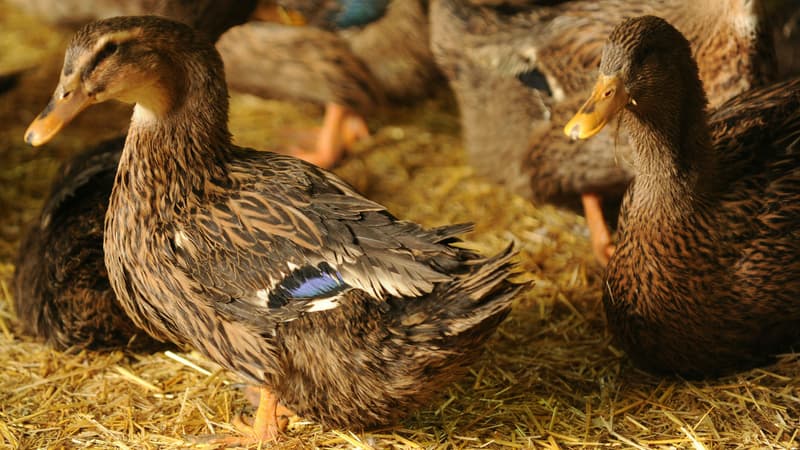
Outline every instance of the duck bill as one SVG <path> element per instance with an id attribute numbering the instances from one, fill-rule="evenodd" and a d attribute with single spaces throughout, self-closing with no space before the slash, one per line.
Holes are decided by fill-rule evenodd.
<path id="1" fill-rule="evenodd" d="M 601 74 L 590 97 L 566 125 L 563 132 L 572 139 L 586 139 L 595 135 L 628 103 L 629 97 L 620 78 L 615 75 L 607 76 Z"/>
<path id="2" fill-rule="evenodd" d="M 44 144 L 51 140 L 63 127 L 88 106 L 92 103 L 91 98 L 80 89 L 75 89 L 65 96 L 57 92 L 48 104 L 44 109 L 29 126 L 26 131 L 24 137 L 25 142 L 33 146 L 39 146 Z"/>

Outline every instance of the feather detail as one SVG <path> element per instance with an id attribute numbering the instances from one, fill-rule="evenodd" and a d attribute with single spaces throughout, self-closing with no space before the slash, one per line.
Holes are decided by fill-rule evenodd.
<path id="1" fill-rule="evenodd" d="M 366 25 L 381 18 L 385 12 L 389 2 L 388 0 L 340 0 L 341 8 L 333 17 L 332 21 L 337 28 L 346 28 Z"/>
<path id="2" fill-rule="evenodd" d="M 272 308 L 278 308 L 283 306 L 293 299 L 323 299 L 330 303 L 330 299 L 352 288 L 345 283 L 340 274 L 325 261 L 316 266 L 305 266 L 295 270 L 281 281 L 272 291 L 269 295 L 268 306 Z M 309 311 L 318 311 L 332 308 L 332 306 L 319 309 L 320 305 L 310 307 Z"/>

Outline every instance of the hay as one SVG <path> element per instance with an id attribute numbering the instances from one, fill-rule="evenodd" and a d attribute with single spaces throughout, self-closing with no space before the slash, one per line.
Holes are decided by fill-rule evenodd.
<path id="1" fill-rule="evenodd" d="M 636 370 L 612 345 L 604 327 L 599 290 L 601 272 L 592 259 L 583 220 L 549 207 L 537 207 L 477 178 L 465 163 L 458 137 L 458 123 L 452 100 L 444 95 L 414 108 L 401 108 L 371 121 L 377 132 L 336 171 L 372 198 L 387 205 L 397 215 L 431 226 L 460 221 L 476 221 L 476 229 L 467 239 L 482 252 L 498 251 L 510 238 L 520 242 L 522 266 L 537 285 L 518 300 L 514 312 L 489 343 L 484 356 L 460 383 L 452 385 L 439 401 L 414 414 L 397 426 L 356 435 L 347 430 L 324 431 L 314 423 L 296 418 L 278 448 L 653 448 L 791 448 L 800 446 L 800 355 L 785 355 L 776 364 L 715 381 L 697 382 L 658 378 Z M 0 48 L 24 52 L 44 44 L 46 65 L 25 78 L 21 86 L 0 102 L 0 205 L 5 212 L 0 227 L 0 448 L 183 448 L 193 445 L 192 436 L 230 432 L 232 414 L 251 411 L 235 377 L 194 353 L 58 352 L 15 333 L 15 322 L 9 290 L 15 246 L 25 222 L 36 214 L 59 160 L 124 128 L 129 108 L 112 105 L 102 111 L 88 111 L 49 147 L 34 151 L 20 141 L 25 126 L 44 105 L 54 85 L 64 34 L 43 26 L 0 4 L 0 16 L 5 18 L 0 36 Z M 313 106 L 267 102 L 248 96 L 232 96 L 232 128 L 240 143 L 260 147 L 279 146 L 283 130 L 315 124 L 320 110 Z M 20 67 L 0 52 L 0 72 Z"/>

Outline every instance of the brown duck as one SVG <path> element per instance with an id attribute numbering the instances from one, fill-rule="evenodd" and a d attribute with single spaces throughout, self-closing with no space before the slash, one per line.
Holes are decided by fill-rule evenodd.
<path id="1" fill-rule="evenodd" d="M 711 376 L 761 364 L 800 341 L 800 181 L 800 78 L 744 93 L 719 107 L 710 117 L 718 125 L 710 129 L 706 109 L 706 99 L 688 41 L 674 27 L 658 17 L 646 16 L 622 21 L 611 34 L 603 50 L 599 78 L 590 99 L 566 126 L 564 132 L 583 139 L 592 136 L 618 114 L 631 142 L 635 177 L 624 198 L 620 220 L 618 247 L 608 266 L 603 297 L 609 327 L 634 362 L 657 372 L 676 372 L 688 377 Z"/>
<path id="2" fill-rule="evenodd" d="M 16 312 L 23 332 L 40 338 L 57 348 L 84 347 L 96 349 L 129 345 L 145 346 L 156 344 L 148 335 L 134 325 L 117 301 L 107 278 L 102 248 L 104 220 L 113 181 L 125 138 L 117 138 L 105 142 L 72 158 L 63 165 L 40 214 L 33 222 L 22 240 L 15 267 L 14 284 L 14 299 Z"/>
<path id="3" fill-rule="evenodd" d="M 404 102 L 426 95 L 439 85 L 440 75 L 433 61 L 428 42 L 427 2 L 420 0 L 278 0 L 278 4 L 289 12 L 293 24 L 300 22 L 304 27 L 252 21 L 231 30 L 221 37 L 217 46 L 225 63 L 227 80 L 231 88 L 267 98 L 297 99 L 325 104 L 325 117 L 314 144 L 310 148 L 294 147 L 292 154 L 327 169 L 339 161 L 345 149 L 370 134 L 365 119 L 389 101 L 393 103 Z M 254 16 L 261 18 L 264 10 L 270 11 L 269 20 L 275 20 L 272 5 L 262 3 Z"/>
<path id="4" fill-rule="evenodd" d="M 103 231 L 105 215 L 117 165 L 124 143 L 124 137 L 108 141 L 78 154 L 63 165 L 39 216 L 30 225 L 22 241 L 15 265 L 14 286 L 14 299 L 21 330 L 43 340 L 59 349 L 75 346 L 96 349 L 124 346 L 132 342 L 137 348 L 152 347 L 155 342 L 129 319 L 116 300 L 106 274 L 103 252 Z M 236 2 L 187 1 L 179 0 L 143 0 L 128 2 L 116 0 L 96 0 L 79 5 L 69 1 L 35 0 L 24 5 L 29 10 L 57 23 L 75 23 L 117 13 L 121 10 L 166 15 L 199 28 L 211 38 L 216 38 L 224 29 L 244 20 L 255 5 L 255 0 Z"/>
<path id="5" fill-rule="evenodd" d="M 469 226 L 458 225 L 429 229 L 393 217 L 385 208 L 361 196 L 336 176 L 292 157 L 237 147 L 231 143 L 227 126 L 228 104 L 222 62 L 212 43 L 183 24 L 156 17 L 120 17 L 89 24 L 74 36 L 67 50 L 61 79 L 51 102 L 27 130 L 25 140 L 35 146 L 45 142 L 89 104 L 115 99 L 136 103 L 110 201 L 105 230 L 105 257 L 112 288 L 135 323 L 157 337 L 187 344 L 262 388 L 261 403 L 245 441 L 273 439 L 278 433 L 277 399 L 293 410 L 329 426 L 359 429 L 389 423 L 434 397 L 472 362 L 486 339 L 509 312 L 513 295 L 525 286 L 507 281 L 513 266 L 511 248 L 489 259 L 454 245 Z"/>
<path id="6" fill-rule="evenodd" d="M 450 82 L 459 103 L 465 149 L 478 172 L 537 202 L 549 202 L 585 211 L 596 256 L 606 262 L 612 248 L 610 234 L 604 223 L 602 209 L 610 217 L 615 217 L 623 191 L 632 174 L 626 162 L 627 146 L 624 136 L 615 141 L 613 134 L 606 131 L 591 144 L 569 142 L 561 132 L 562 125 L 585 98 L 591 88 L 593 71 L 599 62 L 603 42 L 615 25 L 625 17 L 652 13 L 665 17 L 686 33 L 693 47 L 712 106 L 717 106 L 734 95 L 774 79 L 775 63 L 770 37 L 764 25 L 764 15 L 759 0 L 667 0 L 642 2 L 637 0 L 585 0 L 565 1 L 553 6 L 541 6 L 538 0 L 499 2 L 501 7 L 478 7 L 479 1 L 459 0 L 433 0 L 430 7 L 431 43 L 435 58 Z"/>
<path id="7" fill-rule="evenodd" d="M 370 134 L 363 116 L 375 111 L 386 101 L 380 85 L 364 62 L 354 54 L 349 44 L 339 36 L 331 31 L 309 26 L 292 26 L 276 23 L 252 21 L 236 27 L 223 34 L 217 44 L 225 65 L 227 82 L 232 89 L 266 98 L 307 101 L 326 105 L 323 123 L 311 146 L 295 145 L 290 154 L 328 169 L 338 162 L 344 150 Z"/>

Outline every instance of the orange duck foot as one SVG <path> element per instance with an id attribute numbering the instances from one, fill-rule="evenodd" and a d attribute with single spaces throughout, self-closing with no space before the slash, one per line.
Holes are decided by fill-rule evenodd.
<path id="1" fill-rule="evenodd" d="M 222 436 L 218 435 L 210 436 L 199 439 L 202 443 L 227 446 L 247 446 L 259 443 L 272 442 L 277 441 L 288 426 L 288 419 L 285 415 L 278 416 L 278 398 L 266 388 L 260 386 L 259 391 L 260 397 L 257 410 L 252 424 L 248 424 L 240 415 L 233 418 L 232 423 L 241 434 L 237 436 Z M 285 407 L 283 411 L 289 411 Z"/>
<path id="2" fill-rule="evenodd" d="M 253 407 L 258 408 L 261 402 L 261 387 L 250 385 L 246 385 L 243 389 L 243 394 L 245 398 Z M 283 405 L 279 402 L 277 406 L 276 413 L 278 417 L 284 416 L 288 418 L 296 415 L 295 413 Z"/>
<path id="3" fill-rule="evenodd" d="M 607 265 L 615 250 L 615 246 L 612 243 L 611 235 L 603 215 L 602 206 L 602 200 L 599 195 L 592 193 L 587 193 L 581 195 L 586 220 L 588 225 L 593 252 L 596 258 L 603 266 Z"/>
<path id="4" fill-rule="evenodd" d="M 326 110 L 322 128 L 318 130 L 316 137 L 315 151 L 304 150 L 303 145 L 290 147 L 291 155 L 326 169 L 333 167 L 341 158 L 346 148 L 350 148 L 359 141 L 370 136 L 369 131 L 363 118 L 350 111 L 344 106 L 331 103 L 326 106 Z"/>
<path id="5" fill-rule="evenodd" d="M 340 128 L 341 130 L 341 140 L 342 144 L 345 149 L 351 149 L 359 142 L 370 137 L 370 133 L 366 123 L 363 117 L 352 112 L 348 112 Z"/>

